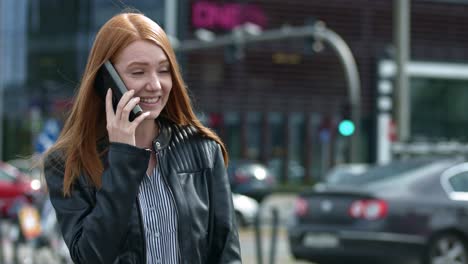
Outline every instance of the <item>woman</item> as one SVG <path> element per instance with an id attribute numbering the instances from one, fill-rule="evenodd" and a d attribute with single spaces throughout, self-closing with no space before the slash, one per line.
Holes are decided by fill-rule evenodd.
<path id="1" fill-rule="evenodd" d="M 202 125 L 194 113 L 172 48 L 165 33 L 155 22 L 141 14 L 133 13 L 122 13 L 110 19 L 99 31 L 91 50 L 79 90 L 69 117 L 56 144 L 47 152 L 44 163 L 44 171 L 51 198 L 65 241 L 69 248 L 72 259 L 77 263 L 241 263 L 237 230 L 235 225 L 231 193 L 226 174 L 227 152 L 219 137 Z M 99 68 L 108 60 L 113 64 L 129 91 L 124 93 L 114 110 L 111 90 L 107 89 L 105 100 L 101 97 L 95 84 Z M 130 121 L 129 114 L 138 103 L 144 113 Z"/>

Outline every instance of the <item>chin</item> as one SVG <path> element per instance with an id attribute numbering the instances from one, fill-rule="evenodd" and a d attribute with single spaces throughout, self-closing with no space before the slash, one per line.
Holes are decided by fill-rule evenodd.
<path id="1" fill-rule="evenodd" d="M 159 117 L 160 113 L 159 111 L 155 112 L 156 111 L 151 111 L 150 115 L 145 118 L 145 120 L 154 120 Z"/>

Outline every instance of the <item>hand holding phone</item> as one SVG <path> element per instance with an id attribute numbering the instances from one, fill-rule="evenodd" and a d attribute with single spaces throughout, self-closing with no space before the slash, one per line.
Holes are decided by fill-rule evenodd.
<path id="1" fill-rule="evenodd" d="M 124 93 L 128 91 L 124 83 L 110 61 L 106 61 L 98 71 L 95 81 L 95 87 L 99 95 L 105 101 L 105 96 L 108 89 L 112 89 L 112 102 L 114 111 L 116 111 L 117 105 L 121 98 Z M 132 121 L 143 112 L 140 106 L 136 105 L 131 111 L 129 116 L 129 120 Z"/>

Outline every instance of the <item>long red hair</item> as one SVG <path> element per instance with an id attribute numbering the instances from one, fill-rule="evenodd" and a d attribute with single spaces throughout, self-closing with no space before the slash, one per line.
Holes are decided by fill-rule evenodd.
<path id="1" fill-rule="evenodd" d="M 191 125 L 197 128 L 203 136 L 212 139 L 221 145 L 225 163 L 229 162 L 225 146 L 219 137 L 212 131 L 201 123 L 194 113 L 186 87 L 181 75 L 174 51 L 167 36 L 161 27 L 152 20 L 142 14 L 136 13 L 122 13 L 113 17 L 101 27 L 97 35 L 91 50 L 84 73 L 69 116 L 55 145 L 49 149 L 45 156 L 57 151 L 64 154 L 65 165 L 63 191 L 66 196 L 70 194 L 72 185 L 82 172 L 88 177 L 92 184 L 99 188 L 101 184 L 101 177 L 104 169 L 99 156 L 103 154 L 98 152 L 97 141 L 107 135 L 104 101 L 98 95 L 94 87 L 94 83 L 97 71 L 106 60 L 114 61 L 129 44 L 137 40 L 148 40 L 161 47 L 167 56 L 171 66 L 171 72 L 173 83 L 172 89 L 167 103 L 160 115 L 179 125 Z"/>

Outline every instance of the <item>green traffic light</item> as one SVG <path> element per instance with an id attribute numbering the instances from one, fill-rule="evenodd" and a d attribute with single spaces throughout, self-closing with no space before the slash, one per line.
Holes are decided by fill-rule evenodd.
<path id="1" fill-rule="evenodd" d="M 339 124 L 338 129 L 340 134 L 344 136 L 350 136 L 354 133 L 355 129 L 355 126 L 353 122 L 349 120 L 342 120 Z"/>

